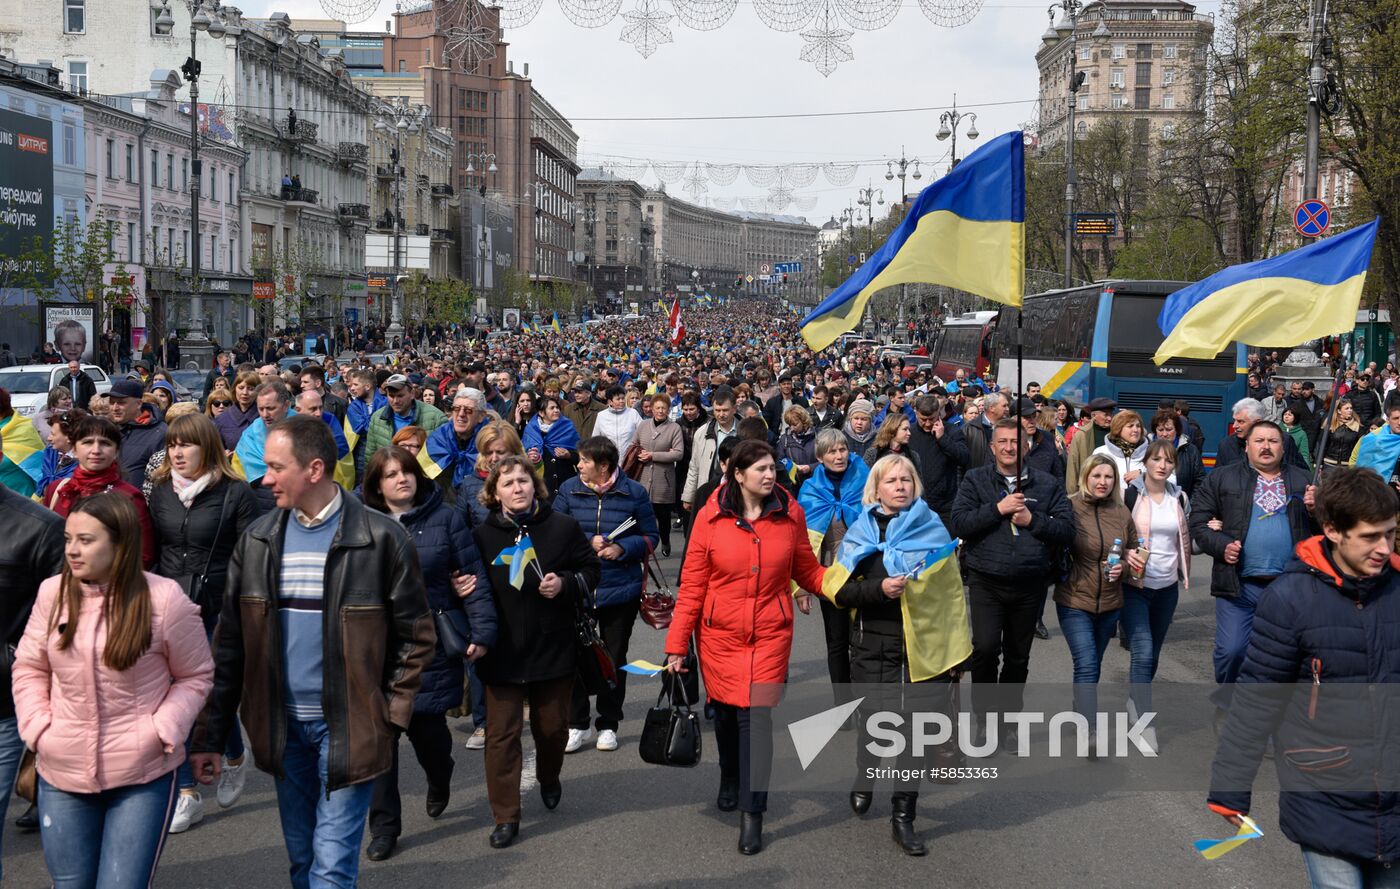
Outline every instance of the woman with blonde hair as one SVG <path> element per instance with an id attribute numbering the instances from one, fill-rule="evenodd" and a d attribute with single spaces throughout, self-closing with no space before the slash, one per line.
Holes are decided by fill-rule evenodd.
<path id="1" fill-rule="evenodd" d="M 65 527 L 65 566 L 62 573 L 43 582 L 13 660 L 13 687 L 19 736 L 36 755 L 39 818 L 46 865 L 56 887 L 143 886 L 152 884 L 176 797 L 175 771 L 185 758 L 183 744 L 213 685 L 213 662 L 197 608 L 174 581 L 141 571 L 141 525 L 131 501 L 121 493 L 98 493 L 72 506 Z"/>
<path id="2" fill-rule="evenodd" d="M 258 417 L 256 402 L 256 391 L 263 381 L 261 376 L 255 371 L 247 371 L 240 374 L 234 382 L 233 391 L 234 397 L 233 402 L 216 421 L 216 425 L 219 430 L 226 450 L 231 451 L 236 448 L 242 434 Z"/>
<path id="3" fill-rule="evenodd" d="M 527 456 L 520 438 L 513 427 L 505 420 L 494 420 L 481 427 L 477 434 L 476 445 L 478 456 L 474 470 L 466 475 L 457 489 L 457 503 L 469 528 L 474 529 L 487 519 L 489 511 L 480 498 L 481 491 L 492 467 L 506 456 Z"/>
<path id="4" fill-rule="evenodd" d="M 175 580 L 201 611 L 206 638 L 211 638 L 223 605 L 227 570 L 235 544 L 259 515 L 252 489 L 233 472 L 217 429 L 207 417 L 192 410 L 169 421 L 161 463 L 148 474 L 147 483 L 151 485 L 148 502 L 156 537 L 157 563 L 153 573 Z M 219 808 L 231 807 L 241 795 L 246 774 L 241 732 L 232 731 L 217 789 Z M 200 822 L 204 815 L 203 801 L 191 770 L 182 764 L 178 778 L 180 795 L 169 831 L 177 834 Z"/>
<path id="5" fill-rule="evenodd" d="M 1147 443 L 1146 431 L 1141 416 L 1133 410 L 1124 410 L 1113 416 L 1104 444 L 1092 452 L 1106 456 L 1114 462 L 1118 474 L 1120 495 L 1125 488 L 1141 476 Z"/>

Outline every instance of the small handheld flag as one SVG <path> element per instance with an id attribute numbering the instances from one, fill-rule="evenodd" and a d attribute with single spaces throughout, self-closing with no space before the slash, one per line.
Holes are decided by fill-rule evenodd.
<path id="1" fill-rule="evenodd" d="M 1262 832 L 1256 823 L 1246 815 L 1240 815 L 1241 825 L 1239 831 L 1235 836 L 1219 840 L 1203 839 L 1194 841 L 1192 846 L 1208 860 L 1215 860 L 1251 840 L 1263 836 Z"/>
<path id="2" fill-rule="evenodd" d="M 532 542 L 528 534 L 523 534 L 514 546 L 504 550 L 493 560 L 492 565 L 510 567 L 509 583 L 517 590 L 523 589 L 526 565 L 532 565 L 542 581 L 545 577 L 538 563 L 538 558 Z"/>
<path id="3" fill-rule="evenodd" d="M 558 317 L 557 312 L 553 312 L 551 327 L 556 334 L 561 333 L 562 329 Z"/>

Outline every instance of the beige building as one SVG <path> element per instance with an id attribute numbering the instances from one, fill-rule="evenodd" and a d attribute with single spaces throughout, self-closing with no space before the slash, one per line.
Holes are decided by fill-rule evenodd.
<path id="1" fill-rule="evenodd" d="M 1171 135 L 1185 118 L 1200 109 L 1199 100 L 1205 87 L 1206 48 L 1214 32 L 1214 18 L 1196 12 L 1196 7 L 1181 0 L 1111 0 L 1087 3 L 1079 15 L 1077 28 L 1072 31 L 1068 19 L 1060 19 L 1046 34 L 1047 41 L 1035 55 L 1040 75 L 1039 141 L 1043 149 L 1062 142 L 1067 121 L 1067 88 L 1070 74 L 1072 42 L 1075 69 L 1087 75 L 1076 96 L 1075 130 L 1081 137 L 1099 121 L 1109 117 L 1130 118 L 1142 141 Z"/>
<path id="2" fill-rule="evenodd" d="M 612 299 L 621 302 L 625 293 L 630 300 L 640 300 L 651 288 L 652 278 L 650 264 L 654 245 L 655 227 L 642 211 L 647 190 L 636 182 L 618 177 L 604 170 L 594 168 L 582 170 L 576 177 L 577 205 L 574 224 L 578 278 L 592 289 L 598 302 Z"/>
<path id="3" fill-rule="evenodd" d="M 373 231 L 393 233 L 394 207 L 401 209 L 401 229 L 404 234 L 431 237 L 430 278 L 439 279 L 457 271 L 457 263 L 452 262 L 450 254 L 457 241 L 455 226 L 452 219 L 456 191 L 449 182 L 454 147 L 450 131 L 433 125 L 430 108 L 418 105 L 403 130 L 397 130 L 393 109 L 377 104 L 372 111 L 369 150 L 371 175 L 368 214 Z M 359 213 L 361 208 L 351 208 L 352 212 Z"/>

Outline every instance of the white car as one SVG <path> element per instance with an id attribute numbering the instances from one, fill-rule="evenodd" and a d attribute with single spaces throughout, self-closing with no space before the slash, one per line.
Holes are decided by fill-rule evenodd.
<path id="1" fill-rule="evenodd" d="M 32 417 L 45 407 L 49 391 L 60 385 L 69 372 L 66 364 L 33 364 L 0 368 L 0 387 L 10 392 L 13 409 L 21 416 Z M 111 388 L 112 380 L 99 366 L 84 364 L 81 369 L 95 382 L 97 394 L 106 394 Z"/>

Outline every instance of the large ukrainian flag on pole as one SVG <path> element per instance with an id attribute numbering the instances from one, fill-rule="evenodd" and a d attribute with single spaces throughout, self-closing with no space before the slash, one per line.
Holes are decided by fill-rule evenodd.
<path id="1" fill-rule="evenodd" d="M 1380 219 L 1276 257 L 1228 268 L 1168 296 L 1157 322 L 1165 338 L 1152 360 L 1159 365 L 1175 357 L 1213 359 L 1234 340 L 1264 347 L 1283 347 L 1353 329 Z"/>
<path id="2" fill-rule="evenodd" d="M 957 542 L 923 500 L 919 499 L 890 522 L 883 542 L 873 515 L 876 505 L 867 505 L 842 540 L 836 563 L 826 570 L 820 593 L 834 604 L 838 592 L 864 558 L 879 551 L 888 575 L 910 577 L 904 593 L 900 598 L 905 645 L 912 682 L 929 680 L 964 662 L 972 653 L 967 607 L 955 553 Z"/>
<path id="3" fill-rule="evenodd" d="M 1019 130 L 994 138 L 958 164 L 950 173 L 926 187 L 914 202 L 904 220 L 880 248 L 801 322 L 802 335 L 813 350 L 822 350 L 842 334 L 856 328 L 871 297 L 879 290 L 904 283 L 927 283 L 959 288 L 1008 305 L 1021 306 L 1024 287 L 1024 214 L 1025 194 L 1023 134 Z"/>

